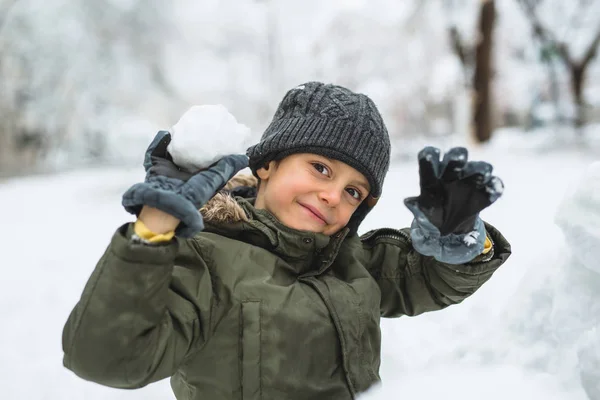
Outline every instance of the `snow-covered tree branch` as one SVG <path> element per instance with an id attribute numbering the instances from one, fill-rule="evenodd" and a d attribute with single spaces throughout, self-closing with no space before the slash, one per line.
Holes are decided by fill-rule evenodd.
<path id="1" fill-rule="evenodd" d="M 585 111 L 584 87 L 587 69 L 590 63 L 597 55 L 597 50 L 600 45 L 600 20 L 595 17 L 591 23 L 577 23 L 585 20 L 588 15 L 597 16 L 600 12 L 600 8 L 597 3 L 586 0 L 582 0 L 571 2 L 577 8 L 569 10 L 572 18 L 565 30 L 568 32 L 574 30 L 583 31 L 584 36 L 591 37 L 582 47 L 579 43 L 574 43 L 575 38 L 560 37 L 550 24 L 543 22 L 540 16 L 540 10 L 544 5 L 549 6 L 556 2 L 540 0 L 518 0 L 531 25 L 532 30 L 535 36 L 547 50 L 556 54 L 570 71 L 571 88 L 576 106 L 575 126 L 580 127 L 586 122 Z M 577 57 L 574 53 L 582 48 L 581 56 Z M 555 19 L 554 23 L 560 26 Z M 574 51 L 575 46 L 580 48 Z M 563 21 L 570 18 L 562 18 Z M 596 10 L 590 9 L 595 6 Z"/>

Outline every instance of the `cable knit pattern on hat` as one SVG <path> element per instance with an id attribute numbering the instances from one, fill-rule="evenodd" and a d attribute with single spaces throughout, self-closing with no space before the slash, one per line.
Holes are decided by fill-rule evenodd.
<path id="1" fill-rule="evenodd" d="M 314 153 L 341 161 L 355 168 L 367 178 L 371 187 L 371 194 L 374 198 L 380 196 L 385 176 L 389 168 L 391 147 L 387 130 L 380 114 L 372 100 L 367 96 L 336 85 L 313 82 L 308 82 L 288 91 L 281 102 L 270 124 L 265 131 L 259 143 L 247 149 L 250 167 L 254 173 L 272 160 L 278 160 L 295 153 Z"/>

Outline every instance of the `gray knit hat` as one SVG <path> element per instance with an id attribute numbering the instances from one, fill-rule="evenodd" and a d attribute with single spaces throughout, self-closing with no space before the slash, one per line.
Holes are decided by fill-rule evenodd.
<path id="1" fill-rule="evenodd" d="M 356 93 L 344 87 L 316 82 L 308 82 L 289 90 L 279 105 L 273 119 L 261 138 L 260 142 L 247 150 L 250 168 L 254 173 L 273 160 L 278 160 L 295 153 L 314 153 L 341 161 L 353 167 L 366 177 L 371 187 L 370 197 L 376 198 L 380 196 L 385 176 L 389 168 L 390 156 L 390 142 L 387 130 L 381 116 L 372 100 L 364 94 Z"/>

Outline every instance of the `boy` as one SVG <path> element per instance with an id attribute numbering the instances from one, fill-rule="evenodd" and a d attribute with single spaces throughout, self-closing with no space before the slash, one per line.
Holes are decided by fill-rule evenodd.
<path id="1" fill-rule="evenodd" d="M 243 156 L 227 156 L 205 171 L 190 175 L 175 166 L 166 151 L 171 135 L 160 131 L 146 153 L 147 181 L 133 186 L 123 197 L 123 206 L 139 219 L 118 229 L 68 320 L 63 333 L 64 365 L 83 378 L 113 387 L 138 388 L 169 376 L 177 399 L 352 399 L 379 381 L 380 347 L 379 317 L 412 316 L 460 302 L 480 287 L 509 256 L 511 247 L 497 230 L 479 220 L 478 213 L 501 195 L 501 182 L 491 175 L 490 164 L 467 162 L 465 149 L 453 149 L 440 162 L 438 150 L 429 147 L 420 152 L 421 195 L 405 201 L 416 217 L 411 230 L 380 229 L 358 237 L 358 226 L 378 200 L 389 165 L 390 145 L 387 130 L 372 100 L 339 86 L 310 82 L 288 91 L 260 142 L 247 150 L 248 160 Z M 248 163 L 259 182 L 257 190 L 234 182 L 216 195 L 224 184 Z"/>

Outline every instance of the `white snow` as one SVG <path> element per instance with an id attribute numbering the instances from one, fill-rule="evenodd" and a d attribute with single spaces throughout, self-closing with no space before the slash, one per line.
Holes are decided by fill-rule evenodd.
<path id="1" fill-rule="evenodd" d="M 199 105 L 193 106 L 184 113 L 179 120 L 170 130 L 172 139 L 167 149 L 178 166 L 191 172 L 207 167 L 225 155 L 236 154 L 244 154 L 249 146 L 252 139 L 250 129 L 243 124 L 237 122 L 236 118 L 229 112 L 225 106 L 219 105 Z"/>
<path id="2" fill-rule="evenodd" d="M 565 232 L 567 242 L 576 250 L 576 255 L 580 261 L 590 269 L 594 269 L 600 273 L 600 212 L 597 211 L 600 206 L 600 162 L 595 162 L 587 168 L 584 174 L 576 179 L 571 186 L 568 196 L 565 197 L 560 205 L 555 218 L 556 222 Z M 593 246 L 594 241 L 597 245 Z"/>
<path id="3" fill-rule="evenodd" d="M 600 278 L 598 273 L 581 266 L 553 218 L 561 203 L 570 213 L 580 203 L 563 203 L 564 195 L 575 180 L 583 176 L 594 157 L 582 151 L 556 150 L 539 152 L 517 142 L 501 139 L 487 149 L 470 149 L 470 159 L 480 159 L 490 162 L 509 190 L 481 216 L 498 228 L 512 242 L 513 256 L 478 292 L 458 306 L 412 318 L 382 320 L 382 377 L 385 385 L 365 395 L 363 399 L 467 400 L 494 399 L 514 399 L 587 400 L 582 382 L 595 382 L 594 374 L 600 372 L 599 359 Z M 84 285 L 115 229 L 122 223 L 133 219 L 120 206 L 121 194 L 133 183 L 144 178 L 140 167 L 135 169 L 91 169 L 57 175 L 22 178 L 0 183 L 0 241 L 3 251 L 0 345 L 0 396 L 5 399 L 165 400 L 174 398 L 167 379 L 135 391 L 111 389 L 81 380 L 62 366 L 61 334 L 66 318 L 79 297 Z M 406 208 L 398 206 L 398 199 L 416 195 L 418 188 L 416 153 L 412 162 L 393 165 L 387 178 L 381 200 L 361 227 L 361 231 L 383 226 L 400 227 L 409 226 L 412 216 Z M 600 206 L 596 203 L 586 210 L 584 223 L 600 216 Z M 590 191 L 600 193 L 600 187 L 597 183 Z"/>
<path id="4" fill-rule="evenodd" d="M 497 178 L 498 177 L 493 177 L 491 180 L 491 185 L 486 186 L 486 191 L 489 193 L 499 195 L 503 194 L 504 188 L 502 180 Z"/>
<path id="5" fill-rule="evenodd" d="M 471 232 L 463 238 L 463 242 L 468 246 L 471 246 L 477 244 L 477 240 L 479 236 L 479 232 L 477 231 L 471 231 Z"/>

